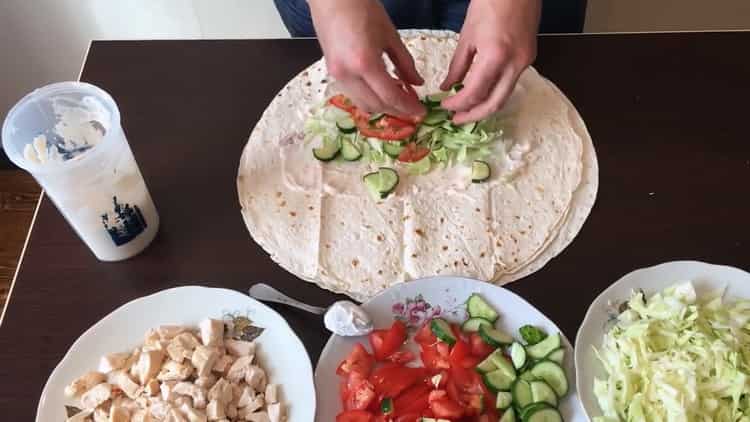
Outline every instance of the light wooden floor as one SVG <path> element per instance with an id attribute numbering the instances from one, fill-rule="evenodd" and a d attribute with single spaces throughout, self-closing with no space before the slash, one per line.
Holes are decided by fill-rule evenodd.
<path id="1" fill-rule="evenodd" d="M 40 188 L 31 176 L 21 170 L 0 170 L 0 310 L 4 306 L 29 227 L 40 192 Z"/>

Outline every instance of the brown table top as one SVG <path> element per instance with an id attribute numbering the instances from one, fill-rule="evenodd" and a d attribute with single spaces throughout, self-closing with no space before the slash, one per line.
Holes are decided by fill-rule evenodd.
<path id="1" fill-rule="evenodd" d="M 181 41 L 93 42 L 81 79 L 100 86 L 111 93 L 121 108 L 124 129 L 161 215 L 160 233 L 145 253 L 120 263 L 98 263 L 47 198 L 42 200 L 0 332 L 0 404 L 4 420 L 31 421 L 46 378 L 75 339 L 87 328 L 121 304 L 165 288 L 188 284 L 227 287 L 245 291 L 253 281 L 265 281 L 313 304 L 327 305 L 337 296 L 293 277 L 271 261 L 249 236 L 240 215 L 235 183 L 239 157 L 251 130 L 270 100 L 288 80 L 321 55 L 315 40 L 244 40 L 240 41 Z M 750 33 L 685 33 L 671 34 L 541 36 L 536 67 L 564 91 L 583 115 L 596 145 L 600 166 L 600 190 L 594 210 L 575 242 L 537 273 L 509 286 L 553 319 L 572 340 L 590 302 L 597 294 L 622 275 L 634 269 L 675 259 L 697 259 L 750 269 L 750 138 L 748 134 L 748 89 Z M 302 339 L 315 363 L 327 336 L 319 319 L 288 308 L 278 307 Z"/>

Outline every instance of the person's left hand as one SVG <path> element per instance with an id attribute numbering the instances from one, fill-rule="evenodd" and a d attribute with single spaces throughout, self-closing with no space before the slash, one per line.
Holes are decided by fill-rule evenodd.
<path id="1" fill-rule="evenodd" d="M 458 44 L 446 78 L 441 85 L 441 89 L 447 90 L 455 83 L 463 81 L 464 87 L 456 94 L 443 100 L 442 107 L 456 112 L 452 121 L 457 124 L 480 120 L 500 109 L 510 95 L 520 75 L 536 59 L 536 35 L 540 18 L 541 0 L 471 0 Z"/>

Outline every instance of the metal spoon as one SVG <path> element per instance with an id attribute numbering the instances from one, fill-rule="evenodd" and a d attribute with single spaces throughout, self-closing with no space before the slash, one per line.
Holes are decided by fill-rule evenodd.
<path id="1" fill-rule="evenodd" d="M 248 292 L 250 296 L 258 300 L 283 304 L 318 315 L 324 315 L 328 308 L 326 308 L 309 305 L 294 299 L 284 294 L 278 290 L 264 283 L 257 283 L 250 287 Z"/>

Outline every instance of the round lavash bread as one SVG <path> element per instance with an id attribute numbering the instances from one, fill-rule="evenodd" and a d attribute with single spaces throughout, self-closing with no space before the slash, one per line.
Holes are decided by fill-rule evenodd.
<path id="1" fill-rule="evenodd" d="M 254 129 L 242 156 L 237 180 L 243 218 L 253 238 L 285 269 L 322 287 L 363 300 L 398 282 L 434 275 L 461 275 L 504 284 L 537 270 L 572 241 L 593 206 L 598 178 L 594 147 L 579 114 L 553 85 L 531 68 L 523 74 L 509 103 L 496 117 L 505 123 L 504 145 L 527 144 L 531 149 L 523 154 L 528 164 L 517 174 L 508 171 L 507 162 L 493 163 L 493 183 L 463 185 L 445 181 L 447 173 L 458 174 L 466 169 L 436 170 L 425 176 L 409 176 L 400 168 L 401 182 L 394 195 L 376 203 L 367 193 L 359 178 L 372 167 L 364 163 L 319 163 L 310 153 L 311 146 L 303 143 L 302 128 L 312 109 L 335 92 L 326 71 L 321 59 L 290 81 L 273 100 Z M 449 31 L 403 31 L 402 35 L 426 83 L 417 89 L 420 96 L 436 91 L 446 72 L 458 37 Z"/>

